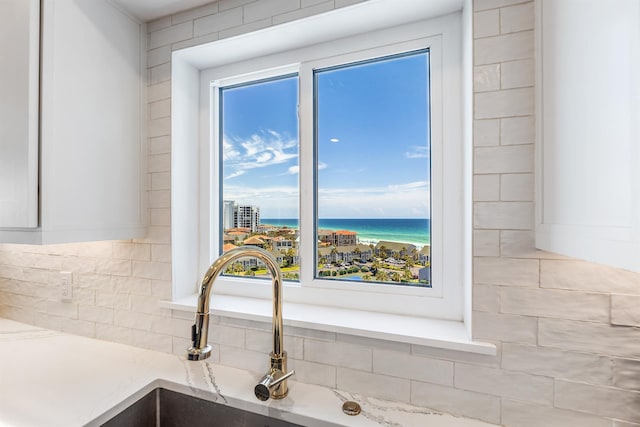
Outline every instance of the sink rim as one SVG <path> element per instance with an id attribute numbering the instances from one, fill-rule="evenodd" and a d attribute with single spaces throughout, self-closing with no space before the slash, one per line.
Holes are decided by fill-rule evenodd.
<path id="1" fill-rule="evenodd" d="M 174 392 L 209 401 L 218 404 L 231 407 L 256 414 L 306 426 L 329 427 L 343 427 L 344 425 L 309 417 L 272 406 L 272 401 L 263 402 L 255 400 L 255 402 L 223 395 L 207 390 L 181 384 L 159 378 L 152 381 L 129 395 L 121 401 L 93 419 L 84 426 L 89 427 L 98 427 L 121 413 L 141 399 L 156 389 L 161 388 Z"/>

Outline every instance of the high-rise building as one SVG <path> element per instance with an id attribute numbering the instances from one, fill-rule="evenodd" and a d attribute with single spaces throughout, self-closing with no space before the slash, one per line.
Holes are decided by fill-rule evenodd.
<path id="1" fill-rule="evenodd" d="M 252 205 L 244 205 L 236 204 L 235 201 L 224 201 L 223 210 L 223 223 L 225 229 L 236 228 L 247 228 L 252 232 L 256 232 L 260 223 L 260 208 Z"/>
<path id="2" fill-rule="evenodd" d="M 225 200 L 223 204 L 223 230 L 234 228 L 235 227 L 234 222 L 234 211 L 235 201 Z"/>

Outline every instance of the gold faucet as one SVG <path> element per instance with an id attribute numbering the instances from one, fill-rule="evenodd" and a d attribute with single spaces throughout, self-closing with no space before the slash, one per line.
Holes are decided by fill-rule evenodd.
<path id="1" fill-rule="evenodd" d="M 272 299 L 273 311 L 272 320 L 273 342 L 273 350 L 270 354 L 270 368 L 255 387 L 254 392 L 257 398 L 264 401 L 270 398 L 279 399 L 286 397 L 288 393 L 287 378 L 294 375 L 295 371 L 285 373 L 287 369 L 287 355 L 283 348 L 282 286 L 282 275 L 275 258 L 263 248 L 243 246 L 228 251 L 221 255 L 209 268 L 203 278 L 200 289 L 195 323 L 192 327 L 192 336 L 193 346 L 188 348 L 187 355 L 189 360 L 202 360 L 208 358 L 211 353 L 211 346 L 207 344 L 208 334 L 210 299 L 211 291 L 215 280 L 223 271 L 225 267 L 237 259 L 245 257 L 255 257 L 266 265 L 272 277 L 272 286 L 273 290 Z"/>

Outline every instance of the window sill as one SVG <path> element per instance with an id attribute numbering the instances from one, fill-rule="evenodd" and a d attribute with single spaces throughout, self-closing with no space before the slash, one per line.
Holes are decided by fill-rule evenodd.
<path id="1" fill-rule="evenodd" d="M 284 325 L 384 340 L 394 341 L 443 349 L 490 355 L 496 355 L 496 347 L 489 343 L 474 341 L 469 338 L 463 322 L 422 318 L 337 308 L 296 303 L 285 303 L 283 309 Z M 270 300 L 226 295 L 215 295 L 211 300 L 211 313 L 215 315 L 271 323 L 272 305 Z M 161 301 L 160 306 L 164 308 L 195 313 L 197 302 L 197 293 L 174 301 Z"/>

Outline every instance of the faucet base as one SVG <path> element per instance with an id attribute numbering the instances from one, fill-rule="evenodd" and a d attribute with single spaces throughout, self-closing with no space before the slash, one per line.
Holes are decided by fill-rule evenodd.
<path id="1" fill-rule="evenodd" d="M 272 352 L 268 355 L 270 356 L 271 371 L 275 373 L 275 380 L 279 380 L 282 376 L 283 378 L 287 372 L 287 355 L 286 351 L 282 351 L 281 355 L 277 355 Z M 285 398 L 288 394 L 288 387 L 286 378 L 277 382 L 277 385 L 271 389 L 270 395 L 272 399 L 280 399 Z"/>
<path id="2" fill-rule="evenodd" d="M 210 345 L 206 345 L 204 348 L 200 348 L 192 347 L 188 348 L 187 352 L 187 356 L 188 360 L 197 361 L 206 359 L 210 357 L 212 348 Z"/>

